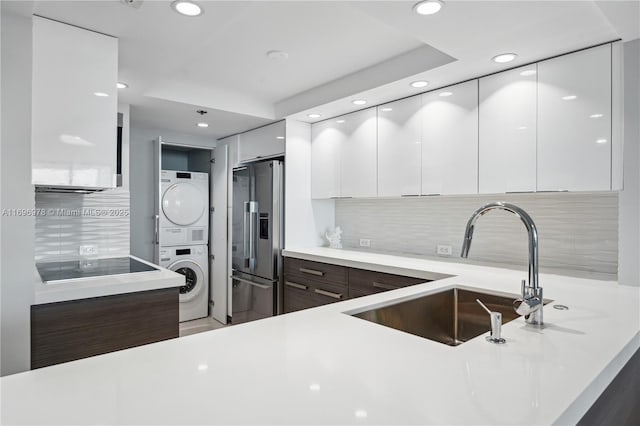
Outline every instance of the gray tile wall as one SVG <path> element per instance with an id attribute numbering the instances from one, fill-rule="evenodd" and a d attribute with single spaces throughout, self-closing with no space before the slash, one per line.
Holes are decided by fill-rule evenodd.
<path id="1" fill-rule="evenodd" d="M 97 245 L 99 257 L 114 257 L 129 255 L 130 229 L 130 218 L 129 214 L 130 200 L 128 191 L 118 189 L 88 194 L 36 193 L 36 209 L 40 213 L 36 218 L 36 240 L 35 257 L 38 262 L 78 258 L 80 245 Z"/>
<path id="2" fill-rule="evenodd" d="M 371 238 L 371 250 L 436 258 L 436 244 L 452 245 L 453 255 L 449 260 L 526 269 L 528 257 L 527 234 L 523 225 L 517 217 L 507 212 L 493 211 L 480 218 L 476 224 L 473 241 L 468 260 L 460 260 L 459 255 L 467 220 L 476 209 L 486 203 L 496 201 L 506 201 L 522 207 L 531 215 L 537 226 L 539 235 L 539 258 L 541 271 L 579 276 L 590 276 L 605 279 L 616 279 L 618 252 L 618 193 L 544 193 L 465 196 L 445 196 L 395 199 L 345 199 L 336 201 L 336 224 L 343 228 L 343 247 L 364 250 L 359 245 L 359 238 Z"/>

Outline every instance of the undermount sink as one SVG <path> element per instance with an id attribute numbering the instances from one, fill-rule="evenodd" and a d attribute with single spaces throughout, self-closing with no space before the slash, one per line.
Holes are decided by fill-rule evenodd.
<path id="1" fill-rule="evenodd" d="M 473 338 L 490 331 L 490 317 L 475 300 L 479 299 L 492 311 L 496 311 L 502 313 L 502 324 L 507 323 L 519 317 L 513 307 L 513 302 L 518 296 L 506 297 L 493 294 L 457 288 L 453 288 L 445 291 L 420 297 L 373 309 L 350 314 L 355 317 L 376 323 L 388 327 L 432 340 L 451 346 L 457 346 Z"/>

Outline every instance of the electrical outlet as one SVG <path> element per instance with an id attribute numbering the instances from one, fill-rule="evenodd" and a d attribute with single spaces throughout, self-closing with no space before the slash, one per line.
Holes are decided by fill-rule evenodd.
<path id="1" fill-rule="evenodd" d="M 98 249 L 96 245 L 83 245 L 79 247 L 79 254 L 82 256 L 87 256 L 94 255 L 98 254 Z"/>
<path id="2" fill-rule="evenodd" d="M 369 239 L 360 239 L 359 242 L 360 247 L 370 247 L 371 245 L 371 240 Z"/>
<path id="3" fill-rule="evenodd" d="M 452 246 L 448 245 L 437 245 L 436 254 L 442 256 L 451 256 L 452 254 Z"/>

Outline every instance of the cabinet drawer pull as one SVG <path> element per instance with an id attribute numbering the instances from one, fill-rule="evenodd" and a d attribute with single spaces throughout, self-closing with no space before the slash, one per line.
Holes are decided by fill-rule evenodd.
<path id="1" fill-rule="evenodd" d="M 375 282 L 372 282 L 373 287 L 381 289 L 390 290 L 392 290 L 400 288 L 400 287 L 374 281 Z"/>
<path id="2" fill-rule="evenodd" d="M 342 294 L 331 292 L 320 289 L 314 289 L 315 293 L 326 296 L 331 297 L 336 299 L 340 299 L 342 298 Z"/>
<path id="3" fill-rule="evenodd" d="M 292 282 L 288 281 L 285 281 L 285 285 L 291 287 L 298 289 L 305 290 L 309 289 L 308 288 L 308 286 Z"/>
<path id="4" fill-rule="evenodd" d="M 299 270 L 300 272 L 309 274 L 317 276 L 324 276 L 324 272 L 311 269 L 303 268 L 299 268 Z"/>

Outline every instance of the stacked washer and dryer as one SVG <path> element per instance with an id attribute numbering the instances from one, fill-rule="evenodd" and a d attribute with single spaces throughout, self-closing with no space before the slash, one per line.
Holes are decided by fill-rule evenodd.
<path id="1" fill-rule="evenodd" d="M 209 234 L 209 173 L 162 170 L 160 182 L 159 247 L 159 265 L 185 276 L 185 285 L 180 287 L 179 306 L 179 321 L 183 322 L 208 316 L 209 264 L 208 244 Z"/>

